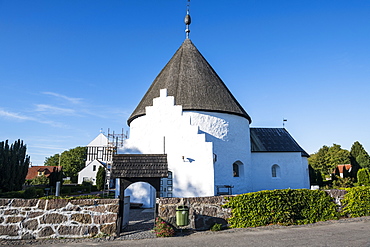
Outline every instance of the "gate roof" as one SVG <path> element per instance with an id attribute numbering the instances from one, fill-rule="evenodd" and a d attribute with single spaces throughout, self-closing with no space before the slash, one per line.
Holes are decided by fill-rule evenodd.
<path id="1" fill-rule="evenodd" d="M 168 172 L 167 155 L 165 154 L 117 154 L 113 156 L 113 164 L 111 170 L 111 176 L 118 178 L 159 178 L 168 176 Z"/>

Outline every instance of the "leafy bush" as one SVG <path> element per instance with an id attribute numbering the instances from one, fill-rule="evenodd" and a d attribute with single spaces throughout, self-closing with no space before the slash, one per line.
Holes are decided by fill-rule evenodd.
<path id="1" fill-rule="evenodd" d="M 363 168 L 358 171 L 357 176 L 358 185 L 370 186 L 370 173 L 368 169 L 364 168 Z"/>
<path id="2" fill-rule="evenodd" d="M 64 185 L 68 184 L 72 184 L 72 181 L 68 179 L 67 180 L 63 180 L 63 184 L 66 184 Z"/>
<path id="3" fill-rule="evenodd" d="M 46 200 L 53 199 L 67 199 L 71 200 L 80 199 L 101 199 L 100 195 L 99 194 L 97 195 L 90 195 L 74 196 L 60 196 L 58 197 L 53 195 L 49 196 L 47 196 L 39 198 L 40 199 Z"/>
<path id="4" fill-rule="evenodd" d="M 170 237 L 174 236 L 175 232 L 175 231 L 172 226 L 171 226 L 161 218 L 159 217 L 158 216 L 155 220 L 155 224 L 154 231 L 157 237 Z"/>
<path id="5" fill-rule="evenodd" d="M 215 223 L 211 228 L 210 230 L 213 231 L 218 231 L 222 230 L 222 224 L 218 223 Z"/>
<path id="6" fill-rule="evenodd" d="M 36 188 L 34 187 L 31 187 L 27 188 L 24 192 L 24 198 L 28 199 L 33 198 L 35 198 L 37 194 Z"/>
<path id="7" fill-rule="evenodd" d="M 34 185 L 48 185 L 49 183 L 49 179 L 44 175 L 40 176 L 38 176 L 34 178 L 27 181 L 29 183 L 27 184 Z"/>
<path id="8" fill-rule="evenodd" d="M 337 175 L 333 181 L 332 188 L 337 189 L 349 188 L 354 186 L 354 179 L 349 177 L 342 178 L 338 176 Z"/>
<path id="9" fill-rule="evenodd" d="M 244 194 L 233 197 L 229 197 L 227 203 L 223 207 L 232 209 L 232 216 L 228 221 L 231 226 L 237 228 L 262 226 L 272 224 L 288 225 L 295 224 L 305 224 L 334 219 L 338 219 L 337 206 L 333 201 L 332 198 L 323 191 L 316 190 L 300 189 L 298 190 L 287 189 L 283 190 L 262 191 Z"/>
<path id="10" fill-rule="evenodd" d="M 9 192 L 4 192 L 0 194 L 0 197 L 3 198 L 24 198 L 24 191 L 11 191 Z"/>
<path id="11" fill-rule="evenodd" d="M 342 214 L 348 216 L 353 217 L 370 216 L 370 188 L 368 185 L 367 187 L 363 186 L 358 186 L 360 187 L 355 187 L 346 189 L 347 193 L 342 201 L 343 205 L 345 205 L 342 211 Z"/>
<path id="12" fill-rule="evenodd" d="M 71 188 L 70 186 L 62 186 L 61 189 L 61 194 L 71 194 L 72 189 Z"/>

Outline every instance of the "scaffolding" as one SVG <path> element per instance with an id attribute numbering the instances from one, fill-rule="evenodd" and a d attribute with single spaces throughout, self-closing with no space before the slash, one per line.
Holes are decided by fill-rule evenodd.
<path id="1" fill-rule="evenodd" d="M 108 154 L 106 166 L 106 172 L 103 196 L 108 196 L 109 192 L 111 176 L 111 169 L 113 162 L 113 155 L 117 153 L 118 148 L 119 148 L 123 147 L 124 143 L 124 141 L 128 138 L 128 134 L 127 131 L 125 135 L 123 127 L 122 129 L 122 133 L 118 134 L 114 132 L 110 133 L 110 129 L 108 127 L 108 132 L 107 136 L 108 140 L 107 153 Z"/>

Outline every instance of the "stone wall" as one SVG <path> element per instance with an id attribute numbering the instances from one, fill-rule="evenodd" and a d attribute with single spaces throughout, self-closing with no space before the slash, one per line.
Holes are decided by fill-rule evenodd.
<path id="1" fill-rule="evenodd" d="M 216 196 L 212 197 L 206 197 L 184 198 L 159 198 L 158 216 L 159 216 L 174 226 L 179 228 L 186 229 L 209 230 L 215 223 L 219 223 L 227 227 L 227 220 L 231 215 L 231 209 L 222 208 L 221 206 L 226 202 L 226 196 Z M 184 206 L 182 205 L 189 207 L 189 225 L 182 227 L 178 227 L 176 224 L 176 210 L 178 206 Z"/>
<path id="2" fill-rule="evenodd" d="M 186 229 L 207 230 L 211 228 L 215 223 L 220 223 L 224 226 L 227 226 L 227 219 L 231 217 L 231 209 L 223 208 L 222 209 L 222 205 L 226 202 L 226 197 L 230 197 L 230 195 L 226 196 L 203 197 L 189 198 L 159 198 L 158 216 L 159 216 L 169 223 L 178 228 Z M 182 227 L 178 227 L 176 224 L 176 210 L 178 206 L 184 206 L 182 205 L 189 207 L 189 225 Z M 341 201 L 347 192 L 344 190 L 326 190 L 327 193 L 332 197 L 335 203 L 341 207 Z"/>
<path id="3" fill-rule="evenodd" d="M 69 238 L 90 237 L 99 234 L 115 235 L 117 227 L 119 207 L 119 199 L 78 199 L 74 200 L 64 199 L 53 199 L 49 200 L 31 199 L 0 199 L 0 239 L 28 239 L 51 238 L 57 238 L 62 237 Z"/>

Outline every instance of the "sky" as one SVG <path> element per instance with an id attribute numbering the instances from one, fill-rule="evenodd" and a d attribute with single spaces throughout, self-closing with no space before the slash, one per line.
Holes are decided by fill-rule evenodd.
<path id="1" fill-rule="evenodd" d="M 43 165 L 45 158 L 78 146 L 85 146 L 101 132 L 129 132 L 127 120 L 155 78 L 185 39 L 185 28 L 186 0 L 76 0 L 0 0 L 0 141 L 22 139 L 25 144 L 33 165 Z M 347 150 L 357 140 L 370 152 L 370 1 L 366 0 L 228 0 L 191 0 L 190 13 L 192 19 L 190 39 L 215 70 L 252 119 L 251 127 L 282 127 L 285 118 L 285 127 L 301 146 L 309 153 L 317 152 L 323 145 L 331 146 L 334 142 Z"/>

